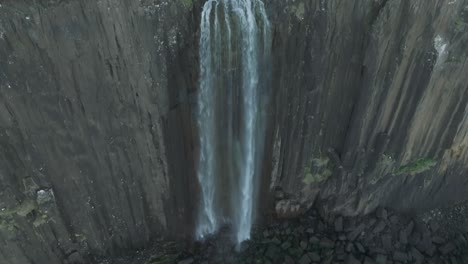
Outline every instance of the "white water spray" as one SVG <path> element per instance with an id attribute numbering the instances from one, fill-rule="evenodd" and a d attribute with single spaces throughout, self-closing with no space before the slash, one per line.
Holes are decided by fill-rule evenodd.
<path id="1" fill-rule="evenodd" d="M 200 90 L 198 96 L 197 122 L 200 136 L 200 155 L 197 174 L 201 188 L 201 204 L 196 232 L 197 238 L 202 239 L 207 235 L 215 233 L 224 222 L 230 223 L 234 230 L 237 244 L 249 238 L 254 217 L 253 210 L 255 205 L 256 179 L 260 171 L 259 166 L 263 143 L 262 98 L 266 76 L 264 66 L 270 50 L 270 26 L 263 3 L 259 0 L 209 0 L 203 7 L 200 36 Z M 229 202 L 223 204 L 221 197 L 228 197 Z M 224 157 L 229 160 L 219 160 L 219 157 Z M 222 193 L 228 191 L 229 195 Z"/>

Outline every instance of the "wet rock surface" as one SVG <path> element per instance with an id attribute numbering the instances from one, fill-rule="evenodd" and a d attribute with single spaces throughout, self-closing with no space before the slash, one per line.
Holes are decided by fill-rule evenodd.
<path id="1" fill-rule="evenodd" d="M 17 264 L 78 262 L 86 263 L 88 254 L 109 256 L 118 255 L 145 247 L 157 238 L 174 235 L 183 237 L 192 236 L 198 196 L 194 162 L 198 153 L 192 115 L 198 79 L 198 34 L 202 0 L 107 0 L 85 1 L 61 0 L 18 0 L 0 2 L 0 242 L 0 262 Z M 286 218 L 295 217 L 313 204 L 316 199 L 327 202 L 326 211 L 347 215 L 367 214 L 380 206 L 421 213 L 458 204 L 468 199 L 468 86 L 468 0 L 264 0 L 273 27 L 271 104 L 269 111 L 265 162 L 259 206 L 259 212 L 274 194 L 270 187 L 279 186 L 296 197 L 284 197 L 278 213 Z M 345 252 L 377 255 L 382 261 L 457 252 L 447 242 L 447 237 L 457 237 L 459 232 L 447 227 L 455 226 L 462 231 L 467 218 L 465 213 L 438 209 L 433 211 L 431 228 L 432 242 L 416 243 L 413 250 L 407 249 L 416 240 L 428 241 L 428 233 L 409 234 L 410 228 L 386 233 L 400 218 L 381 212 L 371 227 L 358 221 L 353 225 L 336 222 L 306 228 L 305 234 L 317 234 L 309 238 L 316 244 L 331 245 L 321 234 L 331 227 L 339 239 L 327 237 L 337 245 L 346 240 Z M 359 235 L 364 231 L 374 237 L 382 237 L 382 246 L 371 250 Z M 351 262 L 371 260 L 339 254 Z M 304 263 L 318 258 L 310 255 L 299 257 Z M 381 250 L 399 249 L 390 253 Z"/>
<path id="2" fill-rule="evenodd" d="M 365 217 L 322 216 L 314 208 L 300 218 L 285 220 L 278 220 L 270 223 L 264 228 L 255 230 L 251 240 L 244 243 L 238 248 L 231 243 L 227 230 L 203 243 L 194 243 L 190 245 L 168 243 L 159 248 L 159 253 L 151 256 L 152 252 L 146 252 L 137 259 L 117 259 L 95 262 L 102 264 L 111 263 L 125 264 L 192 263 L 297 263 L 304 264 L 319 263 L 372 264 L 425 263 L 436 264 L 445 263 L 449 264 L 468 263 L 468 233 L 460 233 L 456 236 L 448 236 L 431 227 L 432 223 L 417 217 L 413 218 L 382 209 Z M 336 228 L 342 223 L 343 228 Z"/>

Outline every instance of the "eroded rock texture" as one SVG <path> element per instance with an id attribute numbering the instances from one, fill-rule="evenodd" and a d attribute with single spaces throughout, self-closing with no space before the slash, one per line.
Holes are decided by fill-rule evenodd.
<path id="1" fill-rule="evenodd" d="M 116 254 L 118 250 L 143 247 L 152 239 L 164 234 L 178 236 L 191 232 L 191 219 L 186 206 L 194 198 L 189 195 L 192 154 L 189 144 L 192 137 L 186 128 L 191 126 L 187 92 L 195 88 L 196 74 L 192 74 L 192 50 L 186 47 L 196 42 L 192 33 L 197 30 L 197 23 L 193 22 L 191 1 L 110 1 L 39 1 L 33 4 L 29 1 L 2 1 L 0 9 L 0 90 L 0 211 L 0 263 L 62 263 L 62 259 L 81 262 L 88 252 L 99 254 Z M 44 205 L 38 202 L 37 191 L 52 188 L 55 199 Z"/>
<path id="2" fill-rule="evenodd" d="M 272 131 L 273 185 L 280 185 L 292 194 L 302 189 L 301 198 L 308 203 L 319 190 L 321 198 L 328 200 L 329 209 L 349 214 L 367 213 L 380 204 L 404 210 L 423 210 L 430 207 L 445 206 L 465 200 L 467 196 L 467 140 L 468 94 L 467 41 L 468 1 L 397 1 L 292 1 L 281 4 L 276 22 L 274 90 L 277 94 Z"/>
<path id="3" fill-rule="evenodd" d="M 29 1 L 0 1 L 0 263 L 85 263 L 87 254 L 110 255 L 145 246 L 153 239 L 166 235 L 191 236 L 198 193 L 194 171 L 197 149 L 192 113 L 198 75 L 198 27 L 202 1 L 178 0 L 95 0 L 91 1 L 53 0 Z M 468 1 L 458 0 L 328 0 L 265 1 L 273 27 L 272 103 L 268 123 L 263 186 L 265 194 L 272 187 L 280 187 L 305 205 L 310 205 L 319 196 L 328 209 L 346 214 L 366 213 L 380 205 L 400 210 L 420 210 L 449 206 L 467 199 L 468 135 Z"/>

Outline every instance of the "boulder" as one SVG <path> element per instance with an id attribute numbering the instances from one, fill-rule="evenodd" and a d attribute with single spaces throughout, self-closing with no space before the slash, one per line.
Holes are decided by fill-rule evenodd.
<path id="1" fill-rule="evenodd" d="M 335 231 L 338 232 L 342 232 L 343 230 L 343 216 L 342 218 L 341 216 L 337 218 L 334 222 Z"/>
<path id="2" fill-rule="evenodd" d="M 281 219 L 287 219 L 296 218 L 302 214 L 303 214 L 305 210 L 304 209 L 299 202 L 293 199 L 284 199 L 286 200 L 281 200 L 276 203 L 275 208 L 276 216 Z"/>
<path id="3" fill-rule="evenodd" d="M 397 251 L 393 253 L 393 259 L 396 261 L 403 262 L 403 263 L 408 261 L 408 259 L 409 259 L 407 254 L 403 252 Z"/>
<path id="4" fill-rule="evenodd" d="M 387 264 L 387 257 L 385 256 L 386 255 L 378 254 L 375 259 L 375 262 L 378 264 Z"/>
<path id="5" fill-rule="evenodd" d="M 348 234 L 348 240 L 353 241 L 357 239 L 361 234 L 364 230 L 365 229 L 365 225 L 364 224 L 360 224 L 359 226 L 354 229 L 354 230 L 349 233 Z"/>
<path id="6" fill-rule="evenodd" d="M 439 247 L 439 252 L 440 250 L 441 254 L 446 255 L 450 253 L 456 249 L 456 246 L 451 242 L 448 243 L 443 246 Z"/>
<path id="7" fill-rule="evenodd" d="M 377 217 L 384 220 L 387 220 L 388 214 L 387 210 L 384 208 L 379 208 L 376 212 Z"/>
<path id="8" fill-rule="evenodd" d="M 300 258 L 298 263 L 301 264 L 310 264 L 312 262 L 311 259 L 310 259 L 308 254 L 305 254 Z"/>
<path id="9" fill-rule="evenodd" d="M 321 242 L 319 244 L 321 248 L 334 248 L 335 244 L 335 242 L 327 238 L 323 238 L 323 239 L 319 241 Z"/>
<path id="10" fill-rule="evenodd" d="M 349 254 L 345 263 L 348 264 L 361 264 L 361 261 L 357 259 L 354 255 L 350 254 Z"/>
<path id="11" fill-rule="evenodd" d="M 378 234 L 380 233 L 385 229 L 386 225 L 385 221 L 381 220 L 382 221 L 379 221 L 377 225 L 374 227 L 373 232 L 373 233 Z"/>
<path id="12" fill-rule="evenodd" d="M 308 256 L 311 261 L 316 262 L 320 262 L 320 255 L 314 252 L 310 252 L 312 253 L 308 253 Z"/>

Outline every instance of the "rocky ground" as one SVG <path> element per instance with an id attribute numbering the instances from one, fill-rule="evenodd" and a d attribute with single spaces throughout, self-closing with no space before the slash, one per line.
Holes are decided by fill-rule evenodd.
<path id="1" fill-rule="evenodd" d="M 128 258 L 100 261 L 96 262 L 102 264 L 151 264 L 174 263 L 182 264 L 201 263 L 289 263 L 307 264 L 311 263 L 388 264 L 410 263 L 459 264 L 468 263 L 468 233 L 460 231 L 454 232 L 448 232 L 455 223 L 444 225 L 444 220 L 442 214 L 436 213 L 429 215 L 410 217 L 396 214 L 384 209 L 379 209 L 373 214 L 363 217 L 323 216 L 317 210 L 313 209 L 298 219 L 278 220 L 268 224 L 266 228 L 258 228 L 254 230 L 251 241 L 246 242 L 239 249 L 232 245 L 228 230 L 223 230 L 219 235 L 208 240 L 203 243 L 187 244 L 171 242 L 160 243 L 151 249 Z"/>

